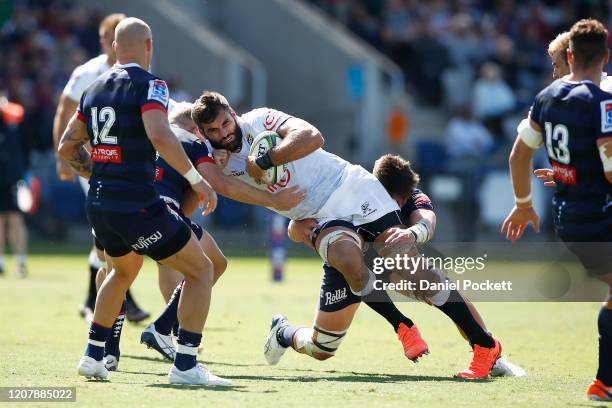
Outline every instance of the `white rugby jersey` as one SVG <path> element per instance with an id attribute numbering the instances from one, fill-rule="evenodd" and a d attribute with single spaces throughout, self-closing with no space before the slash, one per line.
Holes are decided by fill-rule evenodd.
<path id="1" fill-rule="evenodd" d="M 610 93 L 612 93 L 612 77 L 608 76 L 607 72 L 603 72 L 602 75 L 600 84 L 600 88 L 604 91 Z"/>
<path id="2" fill-rule="evenodd" d="M 277 110 L 266 108 L 258 108 L 244 114 L 236 119 L 242 131 L 242 145 L 239 152 L 231 152 L 229 161 L 224 170 L 225 174 L 236 176 L 241 180 L 261 190 L 267 190 L 273 193 L 278 192 L 282 189 L 298 185 L 300 190 L 305 191 L 305 198 L 299 205 L 288 211 L 281 211 L 271 208 L 270 209 L 291 219 L 297 220 L 314 216 L 341 183 L 342 177 L 349 163 L 343 159 L 320 148 L 307 156 L 289 163 L 286 176 L 273 186 L 259 185 L 246 173 L 246 161 L 252 142 L 257 135 L 264 131 L 277 131 L 279 127 L 292 116 Z"/>
<path id="3" fill-rule="evenodd" d="M 110 67 L 107 62 L 108 58 L 106 54 L 102 54 L 75 68 L 70 77 L 70 78 L 63 91 L 63 95 L 65 95 L 74 101 L 79 102 L 84 91 L 94 82 L 96 78 L 110 69 Z"/>

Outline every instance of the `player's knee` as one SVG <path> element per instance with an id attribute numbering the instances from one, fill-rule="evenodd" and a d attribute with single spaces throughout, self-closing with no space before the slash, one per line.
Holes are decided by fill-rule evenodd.
<path id="1" fill-rule="evenodd" d="M 214 267 L 212 261 L 205 255 L 198 263 L 196 268 L 193 268 L 189 277 L 192 281 L 196 281 L 201 284 L 209 286 L 212 286 L 214 278 L 213 276 L 214 272 Z M 188 278 L 188 274 L 184 274 L 186 279 Z"/>
<path id="2" fill-rule="evenodd" d="M 312 357 L 320 361 L 324 361 L 334 356 L 334 354 L 320 353 L 315 353 L 317 352 L 313 353 Z"/>
<path id="3" fill-rule="evenodd" d="M 217 280 L 226 270 L 228 265 L 228 261 L 226 257 L 222 255 L 217 259 L 215 260 L 214 264 L 214 268 L 215 280 Z"/>

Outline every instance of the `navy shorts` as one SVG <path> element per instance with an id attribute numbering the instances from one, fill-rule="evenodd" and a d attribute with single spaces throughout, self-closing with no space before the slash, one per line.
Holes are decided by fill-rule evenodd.
<path id="1" fill-rule="evenodd" d="M 11 212 L 20 212 L 17 203 L 17 184 L 0 184 L 0 213 Z"/>
<path id="2" fill-rule="evenodd" d="M 342 274 L 334 268 L 328 265 L 323 265 L 323 276 L 320 290 L 319 309 L 320 311 L 329 312 L 334 312 L 345 308 L 353 304 L 361 302 L 361 297 L 356 295 L 352 292 L 348 283 Z"/>
<path id="3" fill-rule="evenodd" d="M 573 204 L 565 202 L 561 205 L 554 202 L 554 220 L 555 232 L 569 250 L 576 256 L 591 275 L 602 276 L 612 273 L 612 208 L 607 207 L 603 209 L 600 203 L 592 203 L 584 202 Z M 570 208 L 578 204 L 580 208 Z"/>
<path id="4" fill-rule="evenodd" d="M 193 232 L 198 240 L 198 241 L 202 238 L 204 231 L 202 227 L 196 223 L 194 222 L 188 217 L 179 209 L 173 204 L 169 203 L 167 203 L 167 204 L 171 210 L 175 211 L 190 228 Z"/>
<path id="5" fill-rule="evenodd" d="M 125 213 L 102 212 L 88 204 L 86 210 L 88 218 L 94 232 L 95 237 L 104 248 L 107 254 L 113 257 L 117 257 L 125 255 L 132 251 L 142 255 L 146 255 L 157 261 L 162 260 L 176 253 L 186 245 L 190 238 L 192 232 L 180 215 L 168 207 L 160 198 L 157 202 L 146 208 L 142 208 L 135 212 Z"/>

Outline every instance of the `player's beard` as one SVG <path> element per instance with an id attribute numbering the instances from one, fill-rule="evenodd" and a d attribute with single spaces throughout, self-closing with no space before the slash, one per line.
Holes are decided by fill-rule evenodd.
<path id="1" fill-rule="evenodd" d="M 239 125 L 235 120 L 235 130 L 232 134 L 234 137 L 232 141 L 228 143 L 219 142 L 215 142 L 209 139 L 211 145 L 215 150 L 223 149 L 227 150 L 231 152 L 237 152 L 241 149 L 242 145 L 242 132 Z"/>

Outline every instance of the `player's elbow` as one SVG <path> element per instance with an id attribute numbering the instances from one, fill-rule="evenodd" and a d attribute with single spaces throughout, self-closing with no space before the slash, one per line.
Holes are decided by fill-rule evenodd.
<path id="1" fill-rule="evenodd" d="M 310 136 L 314 149 L 322 148 L 325 142 L 324 138 L 320 131 L 316 128 L 312 128 L 311 131 L 311 136 Z"/>
<path id="2" fill-rule="evenodd" d="M 64 160 L 69 160 L 72 155 L 74 150 L 73 146 L 67 143 L 63 142 L 60 141 L 57 151 L 59 157 Z"/>
<path id="3" fill-rule="evenodd" d="M 612 184 L 612 172 L 607 172 L 606 171 L 605 176 L 609 184 Z"/>

